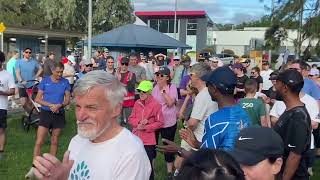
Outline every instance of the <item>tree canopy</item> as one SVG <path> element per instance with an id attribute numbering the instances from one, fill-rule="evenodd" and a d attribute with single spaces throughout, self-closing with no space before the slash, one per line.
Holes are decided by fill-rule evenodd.
<path id="1" fill-rule="evenodd" d="M 0 5 L 1 9 L 0 14 L 0 21 L 2 21 L 8 25 L 22 26 L 27 27 L 48 28 L 56 30 L 61 30 L 83 32 L 87 32 L 88 8 L 88 0 L 9 0 L 0 0 Z M 128 0 L 93 0 L 93 32 L 97 33 L 106 31 L 121 25 L 133 22 L 133 8 Z"/>

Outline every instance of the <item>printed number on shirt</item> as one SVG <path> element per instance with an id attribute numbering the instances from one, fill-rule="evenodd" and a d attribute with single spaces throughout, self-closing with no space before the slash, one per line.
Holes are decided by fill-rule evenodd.
<path id="1" fill-rule="evenodd" d="M 245 108 L 243 109 L 248 108 L 252 108 L 253 107 L 253 103 L 244 103 L 242 104 L 242 108 Z"/>

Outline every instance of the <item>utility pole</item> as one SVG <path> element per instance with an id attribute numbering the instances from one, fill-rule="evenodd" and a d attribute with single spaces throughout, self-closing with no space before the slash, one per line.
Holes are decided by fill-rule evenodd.
<path id="1" fill-rule="evenodd" d="M 88 44 L 86 45 L 88 45 L 87 49 L 88 47 L 87 57 L 87 61 L 91 61 L 91 48 L 92 44 L 91 46 L 92 32 L 92 0 L 89 0 L 89 6 L 88 21 Z"/>
<path id="2" fill-rule="evenodd" d="M 175 4 L 174 19 L 174 38 L 177 39 L 177 32 L 176 34 L 177 28 L 176 29 L 177 21 L 176 23 L 177 20 L 177 0 L 175 0 Z M 174 51 L 174 57 L 176 54 L 176 48 Z"/>
<path id="3" fill-rule="evenodd" d="M 302 4 L 301 9 L 299 15 L 299 22 L 298 35 L 297 39 L 298 39 L 297 49 L 297 53 L 296 56 L 298 60 L 301 56 L 302 39 L 302 29 L 303 19 L 304 3 L 303 4 L 304 0 L 300 0 L 300 1 Z"/>

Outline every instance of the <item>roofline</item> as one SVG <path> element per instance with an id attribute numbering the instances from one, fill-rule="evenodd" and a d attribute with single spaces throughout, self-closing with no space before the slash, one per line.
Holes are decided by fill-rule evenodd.
<path id="1" fill-rule="evenodd" d="M 7 26 L 6 31 L 5 30 L 4 34 L 24 35 L 35 36 L 41 36 L 45 37 L 45 36 L 57 38 L 71 38 L 73 37 L 84 38 L 88 35 L 85 33 L 74 32 L 66 31 L 59 31 L 43 29 L 33 29 L 22 27 Z"/>
<path id="2" fill-rule="evenodd" d="M 140 16 L 173 16 L 175 15 L 175 11 L 137 11 L 136 10 L 135 15 L 139 17 Z M 202 10 L 198 10 L 200 11 L 176 11 L 177 16 L 191 16 L 189 17 L 196 16 L 201 16 L 205 17 L 206 16 L 206 12 Z"/>
<path id="3" fill-rule="evenodd" d="M 118 45 L 106 43 L 101 42 L 103 43 L 92 43 L 92 46 L 97 46 L 97 47 L 101 46 L 112 47 L 121 47 L 138 48 L 154 48 L 171 49 L 178 49 L 176 48 L 178 47 L 171 46 L 164 46 L 166 45 L 162 46 L 152 45 L 136 44 L 128 44 Z M 88 42 L 83 41 L 79 41 L 77 44 L 81 46 L 81 45 L 85 45 L 86 47 L 87 43 Z M 190 46 L 181 46 L 183 47 L 179 47 L 178 48 L 183 49 L 192 49 L 192 47 Z"/>

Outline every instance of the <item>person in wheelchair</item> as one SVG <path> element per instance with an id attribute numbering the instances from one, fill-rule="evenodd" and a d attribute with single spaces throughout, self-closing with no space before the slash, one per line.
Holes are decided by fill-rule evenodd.
<path id="1" fill-rule="evenodd" d="M 64 65 L 60 62 L 55 62 L 54 67 L 55 68 L 51 76 L 44 78 L 40 83 L 38 87 L 38 92 L 36 97 L 35 102 L 41 105 L 40 120 L 38 124 L 37 135 L 33 153 L 34 157 L 41 155 L 41 147 L 47 135 L 49 130 L 51 130 L 51 137 L 50 154 L 56 156 L 58 148 L 58 138 L 62 129 L 65 127 L 65 112 L 64 107 L 68 105 L 70 101 L 70 86 L 68 80 L 62 77 L 64 68 Z M 26 176 L 26 178 L 33 175 L 33 167 Z"/>

